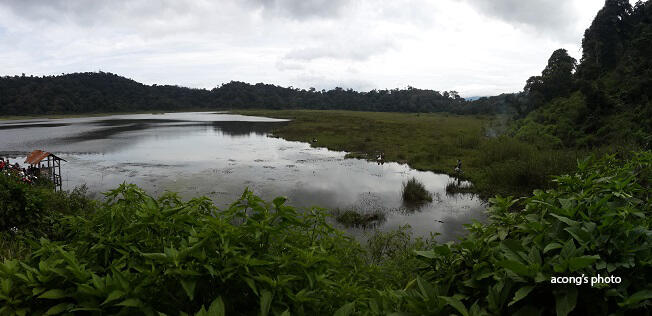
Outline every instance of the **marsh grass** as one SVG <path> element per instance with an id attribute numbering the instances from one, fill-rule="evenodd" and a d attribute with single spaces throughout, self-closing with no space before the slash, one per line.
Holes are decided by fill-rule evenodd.
<path id="1" fill-rule="evenodd" d="M 428 202 L 432 202 L 432 194 L 426 190 L 425 186 L 414 177 L 403 183 L 402 195 L 403 201 L 409 204 L 419 204 Z"/>
<path id="2" fill-rule="evenodd" d="M 347 227 L 360 227 L 365 228 L 370 227 L 374 227 L 380 223 L 384 222 L 386 220 L 386 216 L 384 212 L 378 210 L 367 213 L 351 209 L 345 210 L 340 210 L 338 209 L 334 211 L 334 215 L 337 222 Z"/>
<path id="3" fill-rule="evenodd" d="M 445 188 L 446 194 L 449 195 L 461 194 L 468 193 L 472 193 L 474 190 L 473 185 L 467 182 L 462 182 L 459 180 L 453 180 L 448 182 Z"/>
<path id="4" fill-rule="evenodd" d="M 578 160 L 592 154 L 599 155 L 613 151 L 600 149 L 582 150 L 558 148 L 549 144 L 521 140 L 500 134 L 509 130 L 508 118 L 504 116 L 463 116 L 440 113 L 423 113 L 419 115 L 402 113 L 338 111 L 292 110 L 271 111 L 266 110 L 236 111 L 241 114 L 293 119 L 289 124 L 277 130 L 275 135 L 288 140 L 310 142 L 313 136 L 319 138 L 319 143 L 311 145 L 352 153 L 348 157 L 375 160 L 375 152 L 383 152 L 386 162 L 408 163 L 414 169 L 455 175 L 454 169 L 458 158 L 463 162 L 464 179 L 473 182 L 473 191 L 485 199 L 497 194 L 523 196 L 531 193 L 535 189 L 547 189 L 552 187 L 553 176 L 567 173 L 575 169 Z"/>

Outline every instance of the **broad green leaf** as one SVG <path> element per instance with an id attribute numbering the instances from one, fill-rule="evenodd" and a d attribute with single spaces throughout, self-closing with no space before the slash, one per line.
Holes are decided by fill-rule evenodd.
<path id="1" fill-rule="evenodd" d="M 550 215 L 556 218 L 560 221 L 570 226 L 574 226 L 579 225 L 579 222 L 572 220 L 566 217 L 551 213 L 550 214 Z"/>
<path id="2" fill-rule="evenodd" d="M 122 297 L 126 294 L 122 291 L 118 290 L 115 290 L 111 292 L 107 298 L 101 305 L 103 305 L 107 303 L 118 299 Z"/>
<path id="3" fill-rule="evenodd" d="M 66 311 L 70 304 L 68 303 L 61 303 L 59 304 L 54 306 L 50 308 L 46 311 L 45 315 L 56 315 Z"/>
<path id="4" fill-rule="evenodd" d="M 247 284 L 256 295 L 258 295 L 258 289 L 256 288 L 256 284 L 253 279 L 247 278 L 243 278 Z"/>
<path id="5" fill-rule="evenodd" d="M 512 306 L 514 304 L 527 296 L 534 288 L 534 286 L 529 285 L 531 286 L 526 286 L 522 287 L 518 290 L 516 292 L 513 299 L 512 300 L 508 305 L 508 306 Z"/>
<path id="6" fill-rule="evenodd" d="M 190 300 L 192 301 L 194 298 L 195 289 L 197 281 L 196 280 L 192 280 L 182 279 L 180 282 L 185 292 Z"/>
<path id="7" fill-rule="evenodd" d="M 576 257 L 569 259 L 569 269 L 572 271 L 576 271 L 580 269 L 582 269 L 591 265 L 592 264 L 596 261 L 600 259 L 600 257 L 596 255 L 592 256 L 586 256 Z"/>
<path id="8" fill-rule="evenodd" d="M 344 305 L 334 312 L 336 313 L 332 314 L 335 316 L 350 316 L 353 311 L 355 306 L 355 302 L 351 302 Z"/>
<path id="9" fill-rule="evenodd" d="M 543 252 L 544 254 L 552 250 L 562 248 L 562 245 L 558 243 L 554 242 L 545 246 Z"/>
<path id="10" fill-rule="evenodd" d="M 584 244 L 590 240 L 590 233 L 577 226 L 575 226 L 571 227 L 565 228 L 565 232 L 566 231 L 573 236 L 576 240 L 582 244 Z"/>
<path id="11" fill-rule="evenodd" d="M 221 297 L 221 296 L 217 298 L 211 303 L 211 304 L 208 311 L 208 314 L 212 316 L 224 316 L 225 314 L 225 305 Z"/>
<path id="12" fill-rule="evenodd" d="M 540 266 L 542 263 L 542 259 L 538 247 L 532 247 L 528 255 L 528 261 L 531 265 L 535 265 Z"/>
<path id="13" fill-rule="evenodd" d="M 568 288 L 566 289 L 554 291 L 556 303 L 556 310 L 557 316 L 566 316 L 575 308 L 577 299 L 577 288 Z"/>
<path id="14" fill-rule="evenodd" d="M 652 299 L 652 290 L 642 290 L 635 293 L 629 297 L 621 303 L 617 304 L 620 306 L 627 306 L 639 303 L 640 302 L 645 300 Z"/>
<path id="15" fill-rule="evenodd" d="M 138 307 L 142 306 L 142 302 L 138 299 L 132 298 L 128 299 L 127 299 L 118 304 L 116 304 L 117 306 L 134 307 Z"/>
<path id="16" fill-rule="evenodd" d="M 163 253 L 143 253 L 142 256 L 148 259 L 157 260 L 163 261 L 168 259 L 168 257 Z"/>
<path id="17" fill-rule="evenodd" d="M 520 276 L 532 276 L 532 273 L 527 266 L 519 262 L 518 262 L 511 260 L 503 260 L 499 262 L 498 261 L 498 265 L 506 269 L 511 271 Z"/>
<path id="18" fill-rule="evenodd" d="M 422 276 L 417 275 L 417 282 L 419 289 L 420 287 L 421 292 L 425 298 L 434 299 L 438 296 L 437 295 L 435 288 L 427 281 L 420 277 Z"/>
<path id="19" fill-rule="evenodd" d="M 561 199 L 558 199 L 560 203 L 562 208 L 566 209 L 571 208 L 573 204 L 571 199 L 565 199 L 559 198 Z"/>
<path id="20" fill-rule="evenodd" d="M 66 297 L 66 295 L 64 291 L 60 289 L 51 289 L 38 296 L 38 298 L 49 299 L 60 299 Z"/>
<path id="21" fill-rule="evenodd" d="M 574 256 L 576 251 L 576 249 L 573 239 L 569 239 L 564 245 L 560 253 L 560 256 L 564 258 L 568 258 Z"/>
<path id="22" fill-rule="evenodd" d="M 261 292 L 260 303 L 260 307 L 261 313 L 260 311 L 261 316 L 267 316 L 269 312 L 273 296 L 271 292 L 267 290 L 262 290 Z"/>
<path id="23" fill-rule="evenodd" d="M 448 245 L 442 245 L 434 247 L 434 252 L 442 256 L 447 256 L 451 254 L 452 252 L 449 247 Z"/>
<path id="24" fill-rule="evenodd" d="M 442 296 L 441 298 L 445 300 L 447 304 L 454 308 L 464 316 L 468 316 L 469 314 L 468 310 L 467 309 L 463 303 L 458 299 L 454 297 L 446 297 Z"/>

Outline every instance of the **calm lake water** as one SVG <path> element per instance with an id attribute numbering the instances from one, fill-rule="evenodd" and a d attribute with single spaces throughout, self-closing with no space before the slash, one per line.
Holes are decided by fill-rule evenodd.
<path id="1" fill-rule="evenodd" d="M 178 192 L 185 198 L 203 195 L 210 197 L 218 207 L 224 208 L 237 199 L 246 187 L 268 201 L 280 195 L 288 197 L 288 204 L 300 207 L 317 206 L 332 209 L 356 209 L 362 212 L 383 211 L 386 218 L 372 228 L 346 228 L 336 224 L 361 240 L 373 229 L 390 230 L 409 223 L 416 235 L 427 236 L 432 232 L 440 233 L 439 241 L 453 240 L 464 233 L 463 224 L 485 219 L 483 202 L 473 194 L 446 196 L 445 186 L 452 179 L 446 175 L 418 171 L 397 163 L 386 163 L 381 165 L 363 160 L 345 158 L 346 153 L 311 147 L 308 143 L 286 141 L 268 136 L 273 129 L 288 123 L 284 120 L 208 112 L 186 113 L 144 114 L 62 119 L 45 119 L 0 121 L 0 155 L 14 157 L 21 165 L 27 152 L 38 149 L 52 152 L 68 161 L 61 166 L 65 190 L 85 183 L 92 195 L 100 199 L 102 193 L 124 182 L 135 183 L 153 195 L 158 195 L 168 190 Z M 419 179 L 434 196 L 433 202 L 416 209 L 404 206 L 401 200 L 402 183 L 412 177 Z"/>

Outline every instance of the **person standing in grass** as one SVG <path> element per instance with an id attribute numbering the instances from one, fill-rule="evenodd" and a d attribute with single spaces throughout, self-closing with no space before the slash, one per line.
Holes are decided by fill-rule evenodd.
<path id="1" fill-rule="evenodd" d="M 454 170 L 455 170 L 456 173 L 461 174 L 462 174 L 462 163 L 460 159 L 458 159 L 457 162 L 457 164 Z"/>

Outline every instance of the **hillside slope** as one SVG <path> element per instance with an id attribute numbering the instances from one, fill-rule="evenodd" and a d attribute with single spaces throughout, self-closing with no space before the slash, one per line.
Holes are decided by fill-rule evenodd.
<path id="1" fill-rule="evenodd" d="M 583 42 L 583 55 L 579 64 L 565 54 L 565 50 L 559 50 L 554 53 L 542 75 L 530 78 L 524 90 L 528 102 L 522 107 L 526 109 L 527 116 L 517 123 L 515 135 L 524 140 L 550 144 L 554 146 L 592 147 L 608 144 L 627 144 L 649 147 L 652 130 L 652 2 L 639 2 L 633 7 L 625 0 L 607 0 L 590 27 L 586 30 Z"/>

